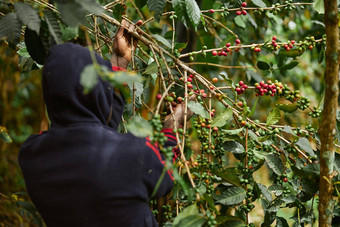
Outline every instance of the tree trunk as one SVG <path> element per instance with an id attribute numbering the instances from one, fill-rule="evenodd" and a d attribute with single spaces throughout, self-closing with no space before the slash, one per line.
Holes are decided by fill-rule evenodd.
<path id="1" fill-rule="evenodd" d="M 338 19 L 337 0 L 324 0 L 326 33 L 327 37 L 326 52 L 325 88 L 325 98 L 324 107 L 322 115 L 322 119 L 319 132 L 321 140 L 320 165 L 319 203 L 319 227 L 332 226 L 332 216 L 334 205 L 334 201 L 332 197 L 333 192 L 332 179 L 334 156 L 334 150 L 333 139 L 335 132 L 336 118 L 338 102 L 339 63 L 338 48 L 339 37 L 338 24 Z"/>

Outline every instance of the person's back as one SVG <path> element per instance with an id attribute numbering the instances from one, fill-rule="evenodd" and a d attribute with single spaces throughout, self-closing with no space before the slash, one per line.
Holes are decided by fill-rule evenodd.
<path id="1" fill-rule="evenodd" d="M 164 168 L 163 159 L 157 148 L 144 138 L 138 138 L 130 134 L 120 134 L 116 132 L 124 106 L 124 100 L 108 83 L 98 79 L 98 83 L 89 94 L 85 95 L 79 81 L 81 73 L 85 66 L 92 63 L 89 51 L 83 47 L 69 43 L 53 47 L 46 62 L 43 74 L 43 84 L 44 96 L 51 122 L 51 130 L 30 137 L 23 145 L 19 155 L 19 162 L 25 178 L 27 189 L 34 203 L 48 226 L 158 226 L 148 206 L 151 194 Z M 160 187 L 155 197 L 165 196 L 171 189 L 173 184 L 170 174 L 166 174 Z M 111 64 L 96 55 L 98 63 L 110 69 Z M 177 144 L 171 135 L 165 146 L 173 146 Z M 169 129 L 166 134 L 171 134 Z"/>

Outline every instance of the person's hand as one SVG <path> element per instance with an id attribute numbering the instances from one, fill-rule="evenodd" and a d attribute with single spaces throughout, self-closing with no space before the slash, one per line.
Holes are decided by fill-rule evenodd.
<path id="1" fill-rule="evenodd" d="M 175 107 L 174 112 L 175 122 L 176 124 L 176 128 L 179 128 L 181 124 L 182 126 L 184 122 L 185 108 L 185 104 L 183 103 L 180 104 Z M 174 128 L 174 122 L 173 118 L 170 113 L 170 115 L 166 116 L 165 119 L 164 124 L 164 128 Z M 188 108 L 187 111 L 187 122 L 193 116 L 193 112 Z M 191 101 L 196 99 L 196 95 L 193 95 L 189 97 L 189 101 Z"/>
<path id="2" fill-rule="evenodd" d="M 132 57 L 132 51 L 134 51 L 137 45 L 138 41 L 138 40 L 134 38 L 133 40 L 133 44 L 131 43 L 132 37 L 128 32 L 127 29 L 130 31 L 134 31 L 135 29 L 135 25 L 133 24 L 131 24 L 127 21 L 123 19 L 121 23 L 121 25 L 114 39 L 113 44 L 113 54 L 111 58 L 111 62 L 112 66 L 117 66 L 126 69 Z M 135 24 L 138 26 L 139 26 L 143 23 L 141 19 Z"/>

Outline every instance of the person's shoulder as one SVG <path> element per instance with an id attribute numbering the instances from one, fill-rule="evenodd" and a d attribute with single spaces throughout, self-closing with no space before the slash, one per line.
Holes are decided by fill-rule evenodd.
<path id="1" fill-rule="evenodd" d="M 145 137 L 140 137 L 136 136 L 133 134 L 129 132 L 127 133 L 118 133 L 121 139 L 127 142 L 134 142 L 145 143 L 146 139 Z"/>
<path id="2" fill-rule="evenodd" d="M 70 42 L 66 42 L 66 43 L 55 45 L 50 48 L 50 54 L 57 55 L 63 55 L 67 56 L 70 53 L 74 54 L 80 52 L 88 52 L 88 49 L 78 44 L 75 44 Z"/>

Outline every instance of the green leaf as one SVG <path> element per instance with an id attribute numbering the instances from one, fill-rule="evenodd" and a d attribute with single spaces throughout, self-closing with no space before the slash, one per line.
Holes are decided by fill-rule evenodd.
<path id="1" fill-rule="evenodd" d="M 290 126 L 285 125 L 282 131 L 283 132 L 290 134 L 295 136 L 295 134 Z"/>
<path id="2" fill-rule="evenodd" d="M 104 75 L 102 77 L 103 79 L 108 81 L 109 82 L 114 86 L 120 85 L 131 84 L 135 82 L 142 82 L 143 80 L 143 79 L 139 74 L 132 72 L 120 71 L 114 72 L 108 71 L 106 67 L 105 66 L 101 66 L 101 70 Z"/>
<path id="3" fill-rule="evenodd" d="M 279 55 L 281 55 L 294 58 L 295 57 L 302 55 L 304 51 L 302 51 L 304 50 L 295 49 L 288 51 L 284 50 L 280 50 Z"/>
<path id="4" fill-rule="evenodd" d="M 174 48 L 175 49 L 179 49 L 177 50 L 181 51 L 186 48 L 188 43 L 175 43 Z"/>
<path id="5" fill-rule="evenodd" d="M 144 74 L 152 74 L 156 73 L 157 74 L 159 70 L 156 61 L 155 61 L 150 64 L 148 66 L 143 73 Z"/>
<path id="6" fill-rule="evenodd" d="M 252 116 L 255 112 L 256 108 L 259 98 L 260 97 L 257 97 L 254 104 L 253 105 L 251 112 L 248 114 L 248 117 Z"/>
<path id="7" fill-rule="evenodd" d="M 229 135 L 238 135 L 241 131 L 242 133 L 243 128 L 238 128 L 240 129 L 230 130 L 222 130 L 223 132 Z"/>
<path id="8" fill-rule="evenodd" d="M 243 154 L 245 151 L 243 145 L 238 142 L 234 141 L 227 141 L 223 143 L 223 146 L 225 150 L 234 154 Z"/>
<path id="9" fill-rule="evenodd" d="M 270 135 L 264 135 L 266 136 L 258 137 L 258 141 L 261 142 L 268 141 L 269 138 L 270 140 Z"/>
<path id="10" fill-rule="evenodd" d="M 7 143 L 11 143 L 12 141 L 11 137 L 10 137 L 6 128 L 2 126 L 0 126 L 0 140 L 2 140 Z"/>
<path id="11" fill-rule="evenodd" d="M 242 28 L 246 28 L 246 25 L 245 20 L 243 16 L 236 16 L 235 18 L 234 16 L 234 21 L 236 25 Z"/>
<path id="12" fill-rule="evenodd" d="M 315 217 L 313 213 L 313 211 L 308 211 L 307 213 L 306 211 L 306 215 L 305 213 L 301 219 L 302 224 L 303 222 L 307 224 L 307 223 L 311 223 Z M 287 224 L 286 226 L 282 226 L 284 227 L 288 226 Z"/>
<path id="13" fill-rule="evenodd" d="M 299 64 L 299 61 L 294 60 L 292 61 L 280 68 L 280 70 L 288 70 L 292 69 Z"/>
<path id="14" fill-rule="evenodd" d="M 153 128 L 150 123 L 146 120 L 139 116 L 134 116 L 133 118 L 128 121 L 127 128 L 129 132 L 138 137 L 143 137 L 152 136 L 153 134 Z"/>
<path id="15" fill-rule="evenodd" d="M 239 223 L 240 224 L 235 226 L 244 226 L 244 222 L 238 217 L 229 215 L 224 215 L 226 216 L 217 216 L 216 219 L 218 225 L 221 224 L 226 224 L 231 221 L 235 221 Z M 225 226 L 231 226 L 229 225 L 222 225 Z M 232 225 L 233 227 L 236 225 Z"/>
<path id="16" fill-rule="evenodd" d="M 253 152 L 255 157 L 260 160 L 264 160 L 266 153 L 265 152 L 261 150 L 253 149 Z"/>
<path id="17" fill-rule="evenodd" d="M 22 25 L 17 16 L 15 13 L 8 13 L 7 15 L 0 19 L 0 39 L 5 38 L 12 44 L 15 46 L 20 40 L 21 33 L 21 29 Z"/>
<path id="18" fill-rule="evenodd" d="M 251 130 L 248 131 L 248 132 L 250 139 L 254 140 L 254 141 L 258 142 L 258 138 L 260 138 L 255 134 L 256 133 Z"/>
<path id="19" fill-rule="evenodd" d="M 266 186 L 263 185 L 259 183 L 256 183 L 262 194 L 267 201 L 270 202 L 273 200 L 272 197 L 272 196 L 266 187 Z"/>
<path id="20" fill-rule="evenodd" d="M 79 4 L 75 2 L 69 2 L 61 3 L 61 2 L 57 4 L 57 6 L 61 14 L 61 17 L 66 24 L 72 27 L 76 27 L 79 23 L 84 24 L 87 22 L 86 19 L 87 12 Z"/>
<path id="21" fill-rule="evenodd" d="M 222 199 L 217 200 L 216 202 L 225 205 L 235 205 L 241 203 L 246 197 L 246 192 L 243 188 L 239 187 L 232 187 L 228 189 L 221 195 Z"/>
<path id="22" fill-rule="evenodd" d="M 196 30 L 201 20 L 201 14 L 200 9 L 195 0 L 185 0 L 186 11 L 190 21 L 192 25 L 195 29 Z"/>
<path id="23" fill-rule="evenodd" d="M 136 103 L 141 105 L 142 104 L 141 101 L 141 95 L 142 95 L 144 90 L 143 83 L 137 82 L 130 82 L 129 84 L 128 82 L 129 89 L 130 87 L 130 95 L 132 98 L 133 94 L 133 86 L 134 84 L 135 94 L 135 99 Z"/>
<path id="24" fill-rule="evenodd" d="M 320 163 L 312 163 L 302 167 L 302 170 L 306 177 L 307 176 L 308 176 L 312 178 L 318 178 L 318 177 L 320 174 Z"/>
<path id="25" fill-rule="evenodd" d="M 19 19 L 23 24 L 27 24 L 28 28 L 29 28 L 39 34 L 40 29 L 40 25 L 41 21 L 39 17 L 38 12 L 34 9 L 28 4 L 20 2 L 16 2 L 15 5 L 16 12 L 17 16 Z"/>
<path id="26" fill-rule="evenodd" d="M 269 167 L 273 172 L 279 176 L 281 176 L 282 175 L 284 171 L 284 167 L 280 158 L 273 154 L 269 154 L 265 156 L 265 160 Z"/>
<path id="27" fill-rule="evenodd" d="M 53 37 L 55 41 L 57 44 L 61 44 L 62 42 L 62 34 L 60 28 L 59 23 L 56 17 L 51 11 L 47 10 L 45 10 L 44 12 L 46 23 L 47 21 L 49 31 Z"/>
<path id="28" fill-rule="evenodd" d="M 276 123 L 280 120 L 281 116 L 280 110 L 278 108 L 274 108 L 269 114 L 267 118 L 266 123 L 267 125 L 271 125 Z"/>
<path id="29" fill-rule="evenodd" d="M 224 113 L 218 114 L 218 115 L 214 120 L 211 126 L 213 127 L 217 126 L 215 127 L 222 127 L 232 118 L 233 114 L 232 110 L 233 109 L 229 108 L 227 109 L 223 112 Z"/>
<path id="30" fill-rule="evenodd" d="M 28 53 L 29 53 L 33 60 L 39 64 L 43 65 L 45 62 L 45 61 L 47 54 L 45 47 L 42 40 L 35 31 L 32 30 L 27 27 L 26 26 L 25 33 L 25 42 L 27 49 Z"/>
<path id="31" fill-rule="evenodd" d="M 188 26 L 186 24 L 186 18 L 185 20 L 186 15 L 185 2 L 185 0 L 173 0 L 172 3 L 172 5 L 178 18 L 186 25 L 184 26 Z"/>
<path id="32" fill-rule="evenodd" d="M 275 196 L 279 196 L 282 195 L 284 189 L 282 185 L 281 185 L 273 184 L 275 185 L 271 185 L 268 189 L 270 191 L 274 192 L 275 194 Z"/>
<path id="33" fill-rule="evenodd" d="M 261 70 L 269 70 L 270 69 L 270 65 L 267 63 L 262 61 L 258 61 L 257 63 L 257 67 Z"/>
<path id="34" fill-rule="evenodd" d="M 29 58 L 30 56 L 27 50 L 26 46 L 22 48 L 17 51 L 18 54 L 23 57 Z"/>
<path id="35" fill-rule="evenodd" d="M 325 11 L 324 6 L 324 0 L 314 0 L 313 5 L 314 9 L 320 14 L 324 14 Z"/>
<path id="36" fill-rule="evenodd" d="M 311 156 L 314 156 L 315 154 L 312 148 L 308 139 L 306 138 L 299 138 L 298 142 L 295 144 L 297 145 L 303 150 Z"/>
<path id="37" fill-rule="evenodd" d="M 163 11 L 166 1 L 167 0 L 147 0 L 147 4 L 150 11 L 154 11 L 155 13 L 155 18 L 158 19 L 159 19 L 159 16 Z"/>
<path id="38" fill-rule="evenodd" d="M 197 103 L 193 101 L 189 101 L 191 102 L 188 102 L 188 106 L 192 112 L 193 111 L 196 115 L 197 114 L 206 119 L 210 118 L 208 113 L 201 104 Z"/>
<path id="39" fill-rule="evenodd" d="M 159 35 L 156 34 L 152 36 L 158 41 L 163 44 L 170 49 L 171 49 L 171 45 L 168 40 L 163 37 Z"/>
<path id="40" fill-rule="evenodd" d="M 240 227 L 245 225 L 243 221 L 238 217 L 233 216 L 229 215 L 224 215 L 226 216 L 218 216 L 216 217 L 217 225 L 220 226 L 220 224 L 228 224 L 226 225 L 221 225 L 224 226 L 229 226 L 231 227 L 240 226 Z M 233 221 L 231 222 L 237 222 L 237 224 L 235 223 L 236 224 L 232 223 L 235 225 L 229 225 L 229 222 Z"/>
<path id="41" fill-rule="evenodd" d="M 98 82 L 98 78 L 96 70 L 94 65 L 92 63 L 91 65 L 87 65 L 83 70 L 80 77 L 80 84 L 83 86 L 84 90 L 83 92 L 86 94 L 90 92 L 97 84 Z"/>
<path id="42" fill-rule="evenodd" d="M 135 0 L 135 3 L 138 8 L 141 9 L 146 5 L 147 1 L 148 0 Z"/>
<path id="43" fill-rule="evenodd" d="M 79 36 L 78 33 L 78 27 L 65 27 L 61 25 L 60 27 L 62 35 L 62 39 L 63 41 L 67 41 L 70 40 L 75 39 Z"/>
<path id="44" fill-rule="evenodd" d="M 277 104 L 276 107 L 277 107 L 281 110 L 288 113 L 292 113 L 296 111 L 298 108 L 296 104 Z"/>
<path id="45" fill-rule="evenodd" d="M 276 222 L 277 220 L 276 227 L 289 227 L 289 226 L 286 219 L 282 217 L 276 217 Z"/>
<path id="46" fill-rule="evenodd" d="M 266 7 L 266 4 L 261 0 L 252 0 L 253 3 L 258 6 L 262 8 Z"/>
<path id="47" fill-rule="evenodd" d="M 189 206 L 182 210 L 184 211 L 180 212 L 174 220 L 173 225 L 173 227 L 177 226 L 179 227 L 180 225 L 179 226 L 180 221 L 187 217 L 192 215 L 196 215 L 199 214 L 196 204 L 193 204 Z"/>
<path id="48" fill-rule="evenodd" d="M 296 198 L 296 196 L 294 195 L 290 195 L 286 196 L 280 199 L 285 203 L 288 204 L 295 202 Z"/>
<path id="49" fill-rule="evenodd" d="M 95 14 L 99 15 L 104 12 L 104 8 L 99 4 L 98 4 L 96 0 L 75 0 L 82 8 L 89 12 L 93 14 Z"/>
<path id="50" fill-rule="evenodd" d="M 318 63 L 320 64 L 324 61 L 325 57 L 325 51 L 323 46 L 321 46 L 321 49 L 318 56 L 319 56 L 318 59 Z"/>
<path id="51" fill-rule="evenodd" d="M 223 179 L 228 182 L 236 186 L 241 186 L 240 180 L 239 178 L 242 174 L 241 170 L 238 170 L 240 169 L 233 167 L 229 167 L 231 168 L 227 168 L 222 171 L 214 172 L 214 174 L 215 174 Z"/>
<path id="52" fill-rule="evenodd" d="M 112 8 L 111 8 L 113 12 L 112 12 L 115 19 L 119 21 L 123 20 L 122 19 L 122 17 L 126 10 L 126 5 L 122 4 L 123 3 L 119 3 L 117 4 Z M 144 5 L 146 4 L 146 0 L 145 1 Z M 138 2 L 140 1 L 136 1 L 136 3 Z M 141 6 L 140 8 L 142 8 Z"/>
<path id="53" fill-rule="evenodd" d="M 179 224 L 175 226 L 181 227 L 193 227 L 191 226 L 199 227 L 203 226 L 203 225 L 206 221 L 206 220 L 203 215 L 199 214 L 194 214 L 196 215 L 191 215 L 184 218 L 180 220 Z M 176 225 L 172 225 L 174 226 Z"/>

